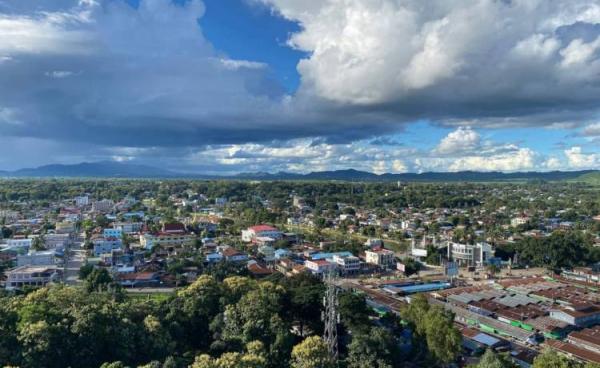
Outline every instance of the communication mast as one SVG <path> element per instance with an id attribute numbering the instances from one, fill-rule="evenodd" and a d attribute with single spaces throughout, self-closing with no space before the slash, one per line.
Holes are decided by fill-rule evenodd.
<path id="1" fill-rule="evenodd" d="M 333 362 L 337 362 L 338 356 L 338 344 L 337 325 L 339 322 L 339 314 L 337 310 L 339 304 L 338 301 L 338 289 L 335 282 L 337 278 L 336 270 L 334 268 L 330 268 L 324 275 L 324 281 L 326 285 L 325 295 L 323 299 L 324 311 L 322 314 L 322 319 L 324 323 L 324 335 L 323 337 L 327 345 L 330 357 Z"/>

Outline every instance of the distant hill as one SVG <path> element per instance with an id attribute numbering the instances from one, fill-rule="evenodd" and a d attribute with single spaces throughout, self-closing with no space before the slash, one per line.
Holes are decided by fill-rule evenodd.
<path id="1" fill-rule="evenodd" d="M 272 173 L 261 172 L 251 173 L 242 173 L 230 176 L 207 175 L 176 172 L 145 165 L 107 161 L 89 163 L 83 163 L 68 165 L 57 164 L 13 171 L 0 171 L 0 176 L 7 177 L 103 177 L 126 178 L 180 178 L 203 179 L 232 180 L 327 180 L 350 181 L 391 181 L 420 182 L 484 182 L 544 180 L 548 181 L 565 180 L 573 180 L 595 182 L 600 175 L 600 171 L 587 170 L 583 171 L 522 172 L 511 173 L 466 171 L 458 172 L 438 172 L 387 174 L 377 174 L 353 169 L 313 172 L 302 174 L 284 172 Z"/>
<path id="2" fill-rule="evenodd" d="M 100 162 L 88 163 L 86 162 L 77 164 L 67 165 L 60 164 L 46 165 L 35 168 L 22 169 L 10 172 L 0 172 L 0 175 L 15 177 L 134 177 L 159 177 L 170 176 L 175 173 L 150 166 L 125 163 L 106 161 Z"/>
<path id="3" fill-rule="evenodd" d="M 586 182 L 587 183 L 595 185 L 600 185 L 600 171 L 594 171 L 596 172 L 592 172 L 581 175 L 574 179 L 574 181 Z"/>

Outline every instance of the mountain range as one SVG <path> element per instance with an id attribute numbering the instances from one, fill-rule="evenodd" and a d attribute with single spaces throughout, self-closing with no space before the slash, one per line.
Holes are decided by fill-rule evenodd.
<path id="1" fill-rule="evenodd" d="M 0 177 L 87 177 L 110 178 L 181 178 L 204 179 L 241 180 L 329 180 L 352 181 L 503 181 L 526 180 L 572 180 L 581 177 L 598 176 L 600 171 L 594 170 L 536 172 L 515 172 L 511 173 L 466 171 L 456 172 L 427 172 L 421 173 L 379 174 L 351 169 L 328 171 L 312 172 L 305 174 L 283 172 L 273 173 L 258 172 L 252 173 L 242 173 L 230 176 L 208 175 L 178 172 L 145 165 L 108 161 L 90 163 L 86 162 L 68 165 L 60 164 L 45 165 L 35 168 L 28 168 L 11 171 L 0 171 Z"/>

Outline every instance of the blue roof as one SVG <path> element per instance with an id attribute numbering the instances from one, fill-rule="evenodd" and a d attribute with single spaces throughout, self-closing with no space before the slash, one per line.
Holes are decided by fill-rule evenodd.
<path id="1" fill-rule="evenodd" d="M 425 292 L 437 290 L 445 289 L 451 286 L 449 283 L 429 283 L 425 284 L 421 284 L 405 286 L 400 286 L 395 288 L 407 294 L 412 293 Z"/>
<path id="2" fill-rule="evenodd" d="M 312 260 L 328 259 L 333 258 L 334 254 L 343 257 L 348 257 L 353 255 L 351 252 L 347 251 L 342 251 L 340 252 L 328 252 L 330 253 L 324 252 L 316 253 L 311 255 Z"/>
<path id="3" fill-rule="evenodd" d="M 480 333 L 473 337 L 473 340 L 487 346 L 493 346 L 499 342 L 501 341 L 489 335 L 482 333 Z"/>

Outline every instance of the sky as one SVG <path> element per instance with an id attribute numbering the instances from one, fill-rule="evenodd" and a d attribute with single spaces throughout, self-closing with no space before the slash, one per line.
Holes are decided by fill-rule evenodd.
<path id="1" fill-rule="evenodd" d="M 105 161 L 133 162 L 188 173 L 231 174 L 242 172 L 305 172 L 353 168 L 378 173 L 473 170 L 502 172 L 600 169 L 600 2 L 585 0 L 51 0 L 0 0 L 0 171 L 48 164 Z"/>

